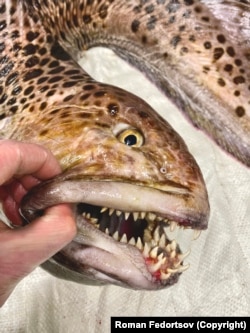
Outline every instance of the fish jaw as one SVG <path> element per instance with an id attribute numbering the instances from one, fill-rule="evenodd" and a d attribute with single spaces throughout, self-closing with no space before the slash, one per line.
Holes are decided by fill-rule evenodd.
<path id="1" fill-rule="evenodd" d="M 73 241 L 42 266 L 57 276 L 83 283 L 110 283 L 137 289 L 146 289 L 150 290 L 164 288 L 178 281 L 179 276 L 188 267 L 182 262 L 189 251 L 193 237 L 191 230 L 202 230 L 207 228 L 209 209 L 206 193 L 197 195 L 172 188 L 172 194 L 170 188 L 165 192 L 154 188 L 126 183 L 107 181 L 65 180 L 61 174 L 53 180 L 43 183 L 29 192 L 23 200 L 22 205 L 22 215 L 29 221 L 33 220 L 47 207 L 61 202 L 74 203 L 78 231 L 77 235 Z"/>

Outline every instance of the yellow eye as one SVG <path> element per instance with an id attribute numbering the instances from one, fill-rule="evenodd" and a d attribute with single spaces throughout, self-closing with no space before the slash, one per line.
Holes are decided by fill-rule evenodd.
<path id="1" fill-rule="evenodd" d="M 117 139 L 122 143 L 126 144 L 126 145 L 134 147 L 138 147 L 142 146 L 144 142 L 144 138 L 142 134 L 137 129 L 129 128 L 131 129 L 126 129 L 121 132 L 117 135 Z"/>

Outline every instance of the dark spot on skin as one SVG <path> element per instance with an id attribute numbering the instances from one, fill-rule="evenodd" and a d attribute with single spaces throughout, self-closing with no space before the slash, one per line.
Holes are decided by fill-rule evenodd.
<path id="1" fill-rule="evenodd" d="M 180 51 L 181 55 L 188 53 L 188 51 L 189 51 L 187 47 L 182 47 Z"/>
<path id="2" fill-rule="evenodd" d="M 30 59 L 29 57 L 25 64 L 25 66 L 29 68 L 33 67 L 39 63 L 39 59 L 38 57 L 34 55 L 35 56 L 31 56 Z"/>
<path id="3" fill-rule="evenodd" d="M 233 70 L 233 66 L 230 64 L 226 64 L 224 68 L 225 71 L 228 72 L 232 72 Z"/>
<path id="4" fill-rule="evenodd" d="M 210 18 L 206 16 L 203 16 L 201 19 L 203 20 L 201 21 L 208 22 L 210 21 Z"/>
<path id="5" fill-rule="evenodd" d="M 202 11 L 202 7 L 200 6 L 196 6 L 194 9 L 196 13 L 201 13 Z"/>
<path id="6" fill-rule="evenodd" d="M 107 17 L 108 13 L 108 6 L 104 4 L 102 5 L 101 6 L 98 12 L 99 13 L 99 17 L 102 19 L 105 19 Z"/>
<path id="7" fill-rule="evenodd" d="M 19 86 L 18 86 L 13 89 L 11 94 L 14 96 L 19 94 L 22 90 L 23 89 Z"/>
<path id="8" fill-rule="evenodd" d="M 98 98 L 101 97 L 105 96 L 107 93 L 106 91 L 102 90 L 96 92 L 95 91 L 94 96 Z"/>
<path id="9" fill-rule="evenodd" d="M 48 83 L 53 83 L 61 81 L 63 78 L 62 76 L 55 76 L 51 77 L 48 81 Z"/>
<path id="10" fill-rule="evenodd" d="M 42 102 L 39 108 L 41 112 L 42 111 L 47 107 L 47 102 Z"/>
<path id="11" fill-rule="evenodd" d="M 153 4 L 146 6 L 145 9 L 146 13 L 149 14 L 153 12 L 154 10 L 155 9 Z"/>
<path id="12" fill-rule="evenodd" d="M 38 50 L 40 51 L 38 51 L 40 55 L 44 55 L 48 52 L 46 48 L 44 47 L 42 48 Z"/>
<path id="13" fill-rule="evenodd" d="M 36 53 L 37 47 L 36 45 L 30 43 L 23 47 L 23 51 L 25 55 L 31 55 Z"/>
<path id="14" fill-rule="evenodd" d="M 234 57 L 235 55 L 235 51 L 233 47 L 227 47 L 227 49 L 226 49 L 229 56 Z"/>
<path id="15" fill-rule="evenodd" d="M 46 97 L 50 97 L 54 95 L 56 91 L 57 90 L 49 90 L 46 95 Z"/>
<path id="16" fill-rule="evenodd" d="M 219 34 L 217 37 L 217 40 L 221 43 L 225 43 L 226 42 L 226 38 L 225 37 L 223 34 Z"/>
<path id="17" fill-rule="evenodd" d="M 139 111 L 139 113 L 138 113 L 140 117 L 144 119 L 148 118 L 148 114 L 147 113 L 143 111 Z"/>
<path id="18" fill-rule="evenodd" d="M 12 106 L 10 109 L 10 110 L 13 114 L 16 113 L 17 109 L 18 111 L 18 106 Z"/>
<path id="19" fill-rule="evenodd" d="M 91 90 L 92 90 L 96 87 L 94 85 L 90 84 L 86 85 L 85 86 L 84 84 L 83 89 L 88 91 Z"/>
<path id="20" fill-rule="evenodd" d="M 242 76 L 239 76 L 235 77 L 233 81 L 234 81 L 234 83 L 238 85 L 239 84 L 245 83 L 245 78 Z"/>
<path id="21" fill-rule="evenodd" d="M 190 6 L 194 4 L 194 1 L 192 0 L 184 0 L 184 2 L 186 6 Z"/>
<path id="22" fill-rule="evenodd" d="M 107 104 L 107 108 L 109 112 L 111 115 L 111 116 L 115 116 L 119 111 L 119 106 L 117 104 L 111 103 L 108 105 Z"/>
<path id="23" fill-rule="evenodd" d="M 3 42 L 1 43 L 0 44 L 0 52 L 4 51 L 5 47 L 5 43 Z"/>
<path id="24" fill-rule="evenodd" d="M 13 62 L 9 62 L 8 64 L 1 69 L 0 73 L 0 77 L 4 77 L 8 75 L 13 68 L 14 67 L 14 63 Z"/>
<path id="25" fill-rule="evenodd" d="M 196 41 L 196 39 L 194 35 L 190 35 L 189 40 L 189 41 L 194 42 Z"/>
<path id="26" fill-rule="evenodd" d="M 48 77 L 44 76 L 44 77 L 39 78 L 37 82 L 38 86 L 39 85 L 45 82 L 46 80 L 47 82 Z"/>
<path id="27" fill-rule="evenodd" d="M 24 81 L 28 81 L 32 79 L 36 78 L 42 75 L 43 74 L 43 70 L 39 68 L 35 69 L 29 71 L 24 75 L 23 80 Z"/>
<path id="28" fill-rule="evenodd" d="M 69 82 L 64 82 L 63 85 L 63 87 L 68 88 L 73 86 L 77 84 L 77 82 L 75 81 L 67 81 Z"/>
<path id="29" fill-rule="evenodd" d="M 175 48 L 176 48 L 178 44 L 181 40 L 181 38 L 178 34 L 177 36 L 175 36 L 171 39 L 170 44 Z"/>
<path id="30" fill-rule="evenodd" d="M 39 33 L 37 32 L 29 31 L 26 35 L 27 40 L 30 42 L 31 42 L 36 39 L 39 35 Z"/>
<path id="31" fill-rule="evenodd" d="M 204 43 L 205 50 L 206 49 L 211 49 L 212 45 L 211 46 L 211 42 L 207 41 Z"/>
<path id="32" fill-rule="evenodd" d="M 70 57 L 68 53 L 56 42 L 55 42 L 51 49 L 51 55 L 55 58 L 59 60 L 61 60 L 65 61 L 70 60 Z"/>
<path id="33" fill-rule="evenodd" d="M 185 27 L 187 26 L 183 25 L 179 27 L 179 31 L 182 32 L 187 28 Z"/>
<path id="34" fill-rule="evenodd" d="M 5 82 L 5 85 L 8 86 L 15 82 L 18 76 L 18 73 L 16 72 L 14 72 L 10 74 L 7 78 Z"/>
<path id="35" fill-rule="evenodd" d="M 2 104 L 6 101 L 8 97 L 7 94 L 3 94 L 0 98 L 0 104 Z"/>
<path id="36" fill-rule="evenodd" d="M 54 68 L 59 66 L 59 61 L 55 60 L 54 60 L 50 62 L 49 67 L 50 68 Z"/>
<path id="37" fill-rule="evenodd" d="M 59 66 L 55 68 L 48 72 L 49 75 L 52 75 L 57 74 L 62 72 L 65 68 L 64 66 Z"/>
<path id="38" fill-rule="evenodd" d="M 242 61 L 239 59 L 235 59 L 235 65 L 239 67 L 242 66 Z"/>
<path id="39" fill-rule="evenodd" d="M 87 99 L 92 95 L 90 94 L 84 94 L 80 96 L 80 100 L 83 101 Z"/>
<path id="40" fill-rule="evenodd" d="M 12 105 L 16 103 L 16 98 L 14 97 L 10 99 L 9 98 L 7 105 Z"/>
<path id="41" fill-rule="evenodd" d="M 25 96 L 29 95 L 33 92 L 34 88 L 34 86 L 30 86 L 26 88 L 23 93 L 24 93 Z"/>
<path id="42" fill-rule="evenodd" d="M 214 57 L 213 55 L 214 59 L 214 60 L 218 60 L 219 59 L 223 56 L 224 52 L 224 49 L 219 47 L 218 47 L 214 49 Z"/>
<path id="43" fill-rule="evenodd" d="M 0 31 L 4 30 L 5 29 L 7 25 L 5 20 L 1 20 L 3 21 L 0 21 Z"/>
<path id="44" fill-rule="evenodd" d="M 141 39 L 142 43 L 145 44 L 147 43 L 147 36 L 145 35 L 143 35 Z"/>
<path id="45" fill-rule="evenodd" d="M 175 16 L 174 15 L 170 17 L 168 22 L 171 24 L 175 22 Z"/>
<path id="46" fill-rule="evenodd" d="M 157 20 L 158 19 L 154 16 L 151 16 L 148 21 L 146 27 L 147 25 L 147 29 L 149 30 L 153 30 L 155 27 Z"/>
<path id="47" fill-rule="evenodd" d="M 6 10 L 6 5 L 5 4 L 1 4 L 0 7 L 0 14 L 4 14 Z"/>
<path id="48" fill-rule="evenodd" d="M 139 30 L 140 22 L 139 20 L 133 20 L 132 24 L 131 25 L 131 30 L 135 33 Z"/>
<path id="49" fill-rule="evenodd" d="M 239 117 L 243 117 L 245 115 L 245 111 L 244 107 L 240 106 L 238 106 L 235 111 L 237 116 Z"/>
<path id="50" fill-rule="evenodd" d="M 223 87 L 226 85 L 225 81 L 221 78 L 218 79 L 218 84 Z"/>
<path id="51" fill-rule="evenodd" d="M 166 7 L 166 11 L 167 9 L 168 13 L 176 13 L 180 7 L 180 4 L 178 0 L 176 1 L 170 1 L 168 5 Z"/>
<path id="52" fill-rule="evenodd" d="M 240 96 L 240 91 L 236 90 L 234 93 L 234 94 L 236 97 Z"/>
<path id="53" fill-rule="evenodd" d="M 87 14 L 83 15 L 82 19 L 83 17 L 83 21 L 86 25 L 87 24 L 91 23 L 92 19 L 90 15 Z"/>

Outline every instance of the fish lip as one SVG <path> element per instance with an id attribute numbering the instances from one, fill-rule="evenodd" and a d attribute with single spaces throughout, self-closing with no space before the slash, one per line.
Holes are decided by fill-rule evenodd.
<path id="1" fill-rule="evenodd" d="M 82 180 L 63 179 L 59 177 L 35 186 L 23 199 L 21 205 L 21 213 L 27 221 L 32 221 L 39 212 L 50 206 L 60 203 L 84 203 L 97 206 L 103 206 L 126 211 L 143 211 L 154 212 L 161 217 L 176 221 L 181 226 L 201 230 L 207 227 L 209 207 L 206 196 L 197 197 L 193 192 L 178 193 L 178 191 L 166 192 L 150 187 L 114 181 Z M 52 258 L 63 271 L 67 268 L 68 279 L 82 282 L 86 277 L 95 280 L 99 277 L 111 283 L 135 289 L 154 290 L 164 288 L 173 284 L 177 281 L 181 272 L 173 270 L 169 277 L 164 280 L 155 277 L 150 270 L 150 265 L 146 263 L 147 258 L 142 256 L 142 252 L 135 247 L 128 244 L 121 244 L 94 227 L 83 216 L 75 215 L 78 227 L 78 232 L 74 240 Z M 174 260 L 178 261 L 182 251 L 177 250 L 177 256 Z M 83 219 L 79 226 L 78 218 Z M 108 242 L 104 240 L 107 236 L 109 238 Z M 148 253 L 148 259 L 152 259 Z M 65 278 L 64 273 L 61 277 Z"/>
<path id="2" fill-rule="evenodd" d="M 183 226 L 202 230 L 207 228 L 210 208 L 206 191 L 196 193 L 186 190 L 186 192 L 178 193 L 178 191 L 164 191 L 150 187 L 118 181 L 89 180 L 73 179 L 61 179 L 57 177 L 49 181 L 44 182 L 31 189 L 22 200 L 20 213 L 28 222 L 36 218 L 37 212 L 59 203 L 84 203 L 91 204 L 96 206 L 112 208 L 123 211 L 131 212 L 140 211 L 152 212 L 161 217 L 173 220 Z"/>

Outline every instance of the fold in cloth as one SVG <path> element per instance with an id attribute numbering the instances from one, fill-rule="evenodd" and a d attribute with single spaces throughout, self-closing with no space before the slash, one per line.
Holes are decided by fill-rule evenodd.
<path id="1" fill-rule="evenodd" d="M 87 52 L 81 61 L 85 69 L 98 80 L 120 86 L 140 96 L 169 121 L 172 126 L 180 133 L 200 166 L 206 182 L 210 198 L 211 212 L 208 230 L 203 232 L 198 240 L 194 242 L 191 253 L 187 260 L 190 264 L 190 268 L 182 274 L 178 283 L 170 288 L 159 291 L 135 291 L 113 286 L 98 287 L 78 284 L 58 279 L 38 268 L 19 284 L 5 305 L 0 311 L 0 332 L 35 332 L 85 333 L 110 332 L 110 316 L 250 316 L 250 170 L 229 156 L 219 148 L 204 134 L 192 126 L 188 120 L 176 109 L 158 89 L 145 79 L 144 75 L 131 67 L 117 57 L 109 50 L 98 48 Z"/>

